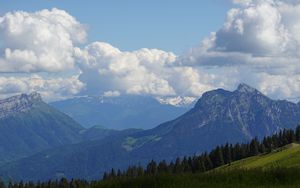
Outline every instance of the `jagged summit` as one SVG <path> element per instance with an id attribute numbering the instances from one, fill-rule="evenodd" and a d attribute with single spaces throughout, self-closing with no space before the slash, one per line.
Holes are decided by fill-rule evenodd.
<path id="1" fill-rule="evenodd" d="M 246 93 L 260 93 L 258 90 L 244 83 L 240 83 L 237 88 L 236 90 L 237 92 Z"/>
<path id="2" fill-rule="evenodd" d="M 33 92 L 33 93 L 26 95 L 28 94 L 22 94 L 10 97 L 6 99 L 0 100 L 0 118 L 8 117 L 9 116 L 19 112 L 25 112 L 31 109 L 32 105 L 39 102 L 42 102 L 42 98 L 40 94 L 36 92 Z"/>

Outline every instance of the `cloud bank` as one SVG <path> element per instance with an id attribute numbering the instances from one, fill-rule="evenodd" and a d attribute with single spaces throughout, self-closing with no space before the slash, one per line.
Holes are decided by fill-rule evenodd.
<path id="1" fill-rule="evenodd" d="M 123 51 L 107 43 L 97 41 L 90 44 L 85 43 L 87 35 L 85 27 L 65 11 L 57 9 L 47 10 L 31 13 L 20 11 L 6 13 L 0 19 L 0 84 L 0 94 L 5 95 L 36 90 L 42 93 L 48 100 L 55 100 L 76 95 L 94 95 L 117 96 L 125 94 L 148 95 L 155 97 L 199 97 L 205 91 L 216 88 L 234 89 L 238 83 L 244 82 L 256 87 L 266 94 L 274 98 L 297 100 L 300 95 L 300 32 L 300 0 L 233 0 L 237 7 L 228 11 L 223 26 L 185 53 L 180 55 L 156 49 L 149 49 L 145 48 L 133 51 Z"/>

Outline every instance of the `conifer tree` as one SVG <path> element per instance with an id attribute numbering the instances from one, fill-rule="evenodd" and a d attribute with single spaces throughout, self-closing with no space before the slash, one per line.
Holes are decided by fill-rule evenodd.
<path id="1" fill-rule="evenodd" d="M 257 155 L 259 152 L 259 148 L 257 138 L 256 138 L 252 140 L 250 144 L 250 155 L 253 156 Z"/>
<path id="2" fill-rule="evenodd" d="M 296 133 L 295 138 L 296 136 L 296 141 L 298 141 L 299 143 L 300 139 L 300 125 L 298 125 L 296 129 Z"/>

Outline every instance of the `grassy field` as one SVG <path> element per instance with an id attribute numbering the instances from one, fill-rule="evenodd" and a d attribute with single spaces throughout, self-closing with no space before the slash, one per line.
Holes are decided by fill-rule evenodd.
<path id="1" fill-rule="evenodd" d="M 213 172 L 202 174 L 192 174 L 172 175 L 168 175 L 146 176 L 133 179 L 124 179 L 108 180 L 95 184 L 90 187 L 95 188 L 161 188 L 236 188 L 300 188 L 300 173 L 299 169 L 295 168 L 291 168 L 289 169 L 270 169 L 267 171 L 257 169 L 245 170 L 233 170 L 229 172 L 221 171 L 217 172 Z"/>
<path id="2" fill-rule="evenodd" d="M 209 172 L 200 174 L 189 174 L 146 176 L 132 179 L 123 178 L 98 182 L 90 187 L 95 188 L 170 188 L 231 188 L 235 187 L 240 188 L 300 188 L 300 144 L 290 144 L 271 153 L 248 158 L 234 162 L 230 166 L 226 165 Z"/>
<path id="3" fill-rule="evenodd" d="M 290 167 L 296 168 L 300 168 L 300 145 L 298 144 L 293 143 L 286 146 L 270 153 L 268 154 L 264 154 L 248 158 L 231 163 L 231 165 L 226 165 L 218 168 L 215 170 L 223 170 L 242 169 L 247 169 L 260 168 L 264 169 L 275 168 L 292 168 Z"/>

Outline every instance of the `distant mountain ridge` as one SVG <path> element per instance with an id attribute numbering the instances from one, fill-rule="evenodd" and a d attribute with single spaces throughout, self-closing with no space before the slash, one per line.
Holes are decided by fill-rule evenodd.
<path id="1" fill-rule="evenodd" d="M 67 114 L 82 125 L 87 128 L 97 125 L 101 125 L 111 129 L 119 129 L 138 128 L 147 129 L 152 128 L 158 124 L 175 118 L 189 110 L 190 106 L 181 98 L 173 99 L 173 102 L 178 102 L 175 104 L 180 104 L 181 100 L 185 104 L 181 106 L 176 106 L 168 104 L 163 104 L 153 97 L 147 96 L 124 95 L 122 96 L 114 97 L 96 96 L 76 97 L 76 98 L 50 103 L 50 105 Z"/>
<path id="2" fill-rule="evenodd" d="M 143 131 L 135 131 L 128 134 L 116 135 L 99 140 L 95 140 L 45 151 L 30 157 L 10 163 L 0 167 L 0 174 L 6 174 L 19 180 L 31 180 L 46 179 L 56 177 L 57 171 L 69 178 L 73 177 L 98 178 L 100 174 L 113 168 L 124 168 L 131 164 L 144 164 L 152 159 L 159 160 L 173 160 L 177 157 L 208 151 L 218 145 L 227 143 L 245 142 L 254 137 L 262 138 L 263 136 L 270 135 L 279 130 L 286 129 L 294 129 L 300 122 L 300 105 L 283 100 L 272 100 L 257 90 L 245 84 L 240 84 L 235 91 L 227 91 L 222 89 L 218 89 L 206 92 L 202 96 L 191 110 L 173 120 L 161 124 L 155 128 Z M 46 169 L 43 173 L 38 169 Z M 32 171 L 28 172 L 29 167 Z"/>
<path id="3" fill-rule="evenodd" d="M 133 129 L 121 131 L 106 129 L 96 126 L 89 129 L 86 129 L 79 124 L 70 117 L 52 107 L 43 101 L 41 95 L 36 92 L 29 94 L 22 94 L 7 98 L 0 101 L 0 164 L 9 161 L 17 160 L 18 159 L 29 156 L 41 151 L 58 147 L 77 143 L 87 141 L 104 139 L 109 136 L 133 133 L 140 130 Z"/>

